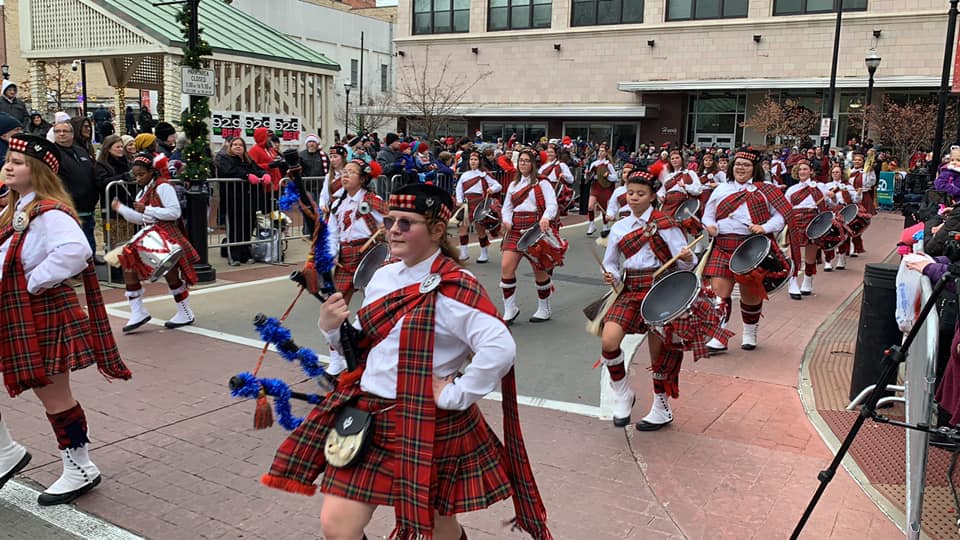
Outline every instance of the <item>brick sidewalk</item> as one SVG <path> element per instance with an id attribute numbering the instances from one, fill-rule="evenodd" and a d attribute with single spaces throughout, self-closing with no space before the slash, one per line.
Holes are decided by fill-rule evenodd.
<path id="1" fill-rule="evenodd" d="M 798 304 L 781 292 L 772 298 L 761 326 L 759 349 L 752 352 L 739 351 L 685 366 L 674 426 L 653 434 L 615 429 L 606 421 L 537 408 L 522 407 L 523 430 L 538 481 L 543 492 L 554 536 L 559 540 L 678 538 L 786 538 L 817 485 L 816 476 L 832 457 L 804 414 L 798 395 L 798 370 L 803 350 L 819 324 L 849 295 L 861 278 L 863 263 L 880 259 L 899 225 L 895 217 L 879 216 L 868 234 L 869 256 L 853 260 L 847 272 L 818 277 L 817 294 Z M 102 486 L 76 503 L 81 509 L 151 538 L 316 538 L 319 534 L 320 497 L 306 498 L 268 489 L 256 483 L 285 433 L 278 427 L 263 431 L 252 431 L 253 403 L 232 400 L 225 389 L 228 376 L 253 366 L 257 350 L 192 334 L 157 329 L 127 337 L 118 331 L 123 321 L 113 320 L 118 342 L 135 375 L 131 382 L 108 384 L 92 369 L 76 374 L 75 390 L 88 414 L 95 460 L 105 473 Z M 804 538 L 900 538 L 901 534 L 843 470 L 835 478 L 808 525 Z M 2 404 L 13 433 L 35 454 L 25 479 L 47 486 L 61 470 L 49 429 L 36 398 L 25 396 Z M 523 538 L 502 528 L 501 523 L 513 516 L 509 502 L 462 518 L 472 539 Z M 647 355 L 641 354 L 633 367 L 633 382 L 639 397 L 633 416 L 640 418 L 649 405 L 650 382 L 644 371 Z M 367 534 L 378 539 L 392 530 L 392 511 L 379 510 Z M 494 429 L 500 431 L 499 403 L 484 401 L 481 406 Z M 274 362 L 270 374 L 291 381 L 303 379 L 293 368 Z M 285 274 L 285 270 L 257 271 L 259 276 Z M 295 403 L 295 414 L 304 415 L 306 408 Z"/>

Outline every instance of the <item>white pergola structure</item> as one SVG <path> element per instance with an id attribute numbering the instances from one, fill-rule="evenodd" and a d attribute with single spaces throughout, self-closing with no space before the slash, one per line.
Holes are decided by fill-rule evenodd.
<path id="1" fill-rule="evenodd" d="M 46 103 L 45 63 L 49 61 L 95 60 L 102 64 L 109 84 L 116 89 L 115 98 L 118 122 L 122 123 L 126 88 L 157 90 L 159 97 L 157 110 L 160 121 L 179 122 L 182 105 L 180 60 L 184 41 L 176 18 L 180 5 L 156 6 L 149 0 L 20 0 L 21 53 L 30 65 L 30 94 L 34 103 Z M 216 74 L 216 93 L 210 100 L 210 110 L 217 110 L 300 116 L 306 129 L 324 136 L 333 133 L 334 78 L 341 67 L 323 55 L 271 28 L 221 0 L 201 0 L 199 22 L 203 37 L 214 49 L 210 66 Z"/>

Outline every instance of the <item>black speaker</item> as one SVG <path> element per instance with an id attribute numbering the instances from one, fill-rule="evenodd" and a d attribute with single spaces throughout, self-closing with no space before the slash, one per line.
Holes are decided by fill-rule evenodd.
<path id="1" fill-rule="evenodd" d="M 899 266 L 888 264 L 867 264 L 864 271 L 864 283 L 849 397 L 852 400 L 866 387 L 877 382 L 881 372 L 881 360 L 886 349 L 893 345 L 902 343 L 902 334 L 895 318 L 896 302 L 896 277 Z M 892 394 L 885 391 L 884 396 Z"/>

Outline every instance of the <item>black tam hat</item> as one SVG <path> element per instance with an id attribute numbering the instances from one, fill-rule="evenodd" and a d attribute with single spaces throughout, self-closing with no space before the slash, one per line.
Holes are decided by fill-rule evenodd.
<path id="1" fill-rule="evenodd" d="M 394 210 L 412 212 L 443 221 L 448 221 L 452 215 L 454 204 L 453 200 L 449 193 L 442 189 L 431 184 L 421 184 L 409 184 L 398 189 L 392 193 L 389 199 L 389 209 Z"/>
<path id="2" fill-rule="evenodd" d="M 51 168 L 54 173 L 58 173 L 61 159 L 61 153 L 55 144 L 44 138 L 33 135 L 18 133 L 10 138 L 9 143 L 9 150 L 19 152 L 42 161 Z"/>

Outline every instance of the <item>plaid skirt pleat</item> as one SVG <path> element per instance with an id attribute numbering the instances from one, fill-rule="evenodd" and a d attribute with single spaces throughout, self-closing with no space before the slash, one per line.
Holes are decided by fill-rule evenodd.
<path id="1" fill-rule="evenodd" d="M 795 270 L 799 271 L 802 267 L 803 263 L 803 247 L 811 243 L 807 235 L 807 227 L 819 213 L 818 209 L 808 208 L 794 208 L 789 225 L 788 232 L 790 239 L 790 254 L 795 266 Z"/>
<path id="2" fill-rule="evenodd" d="M 641 315 L 641 304 L 653 284 L 653 276 L 654 270 L 644 271 L 627 270 L 623 291 L 608 311 L 604 318 L 603 323 L 613 322 L 622 327 L 627 334 L 643 334 L 648 331 L 648 327 Z"/>
<path id="3" fill-rule="evenodd" d="M 340 243 L 340 254 L 338 262 L 340 266 L 336 268 L 334 279 L 334 285 L 337 291 L 343 293 L 353 289 L 353 285 L 352 281 L 363 255 L 361 249 L 366 240 L 359 240 L 351 242 Z"/>
<path id="4" fill-rule="evenodd" d="M 433 470 L 431 476 L 433 500 L 430 504 L 442 515 L 451 515 L 483 509 L 511 496 L 513 491 L 501 459 L 504 454 L 502 444 L 487 424 L 477 406 L 473 405 L 465 411 L 437 410 L 436 431 L 433 453 Z M 350 468 L 337 468 L 327 464 L 320 486 L 321 492 L 368 504 L 394 506 L 400 495 L 400 486 L 394 480 L 400 465 L 398 428 L 399 412 L 397 407 L 375 415 L 372 439 L 360 463 Z M 366 411 L 377 411 L 394 404 L 393 400 L 366 395 L 358 400 L 356 407 Z"/>
<path id="5" fill-rule="evenodd" d="M 44 362 L 45 372 L 47 376 L 83 369 L 97 363 L 90 340 L 90 329 L 89 320 L 78 299 L 76 292 L 69 286 L 59 285 L 40 295 L 30 295 L 31 309 L 33 313 L 36 335 Z"/>
<path id="6" fill-rule="evenodd" d="M 524 232 L 538 223 L 538 214 L 535 212 L 515 212 L 513 216 L 512 226 L 508 235 L 503 240 L 501 247 L 501 251 L 518 251 L 518 243 Z"/>
<path id="7" fill-rule="evenodd" d="M 749 236 L 745 235 L 721 234 L 714 238 L 713 248 L 704 269 L 703 276 L 712 277 L 734 278 L 734 274 L 729 267 L 730 260 L 734 251 Z"/>
<path id="8" fill-rule="evenodd" d="M 612 184 L 609 188 L 605 188 L 599 185 L 599 182 L 595 181 L 591 184 L 590 191 L 590 196 L 595 197 L 598 203 L 604 210 L 604 215 L 610 199 L 616 187 Z"/>
<path id="9" fill-rule="evenodd" d="M 660 212 L 670 217 L 673 217 L 676 211 L 682 203 L 691 197 L 684 191 L 669 191 L 665 196 Z"/>

